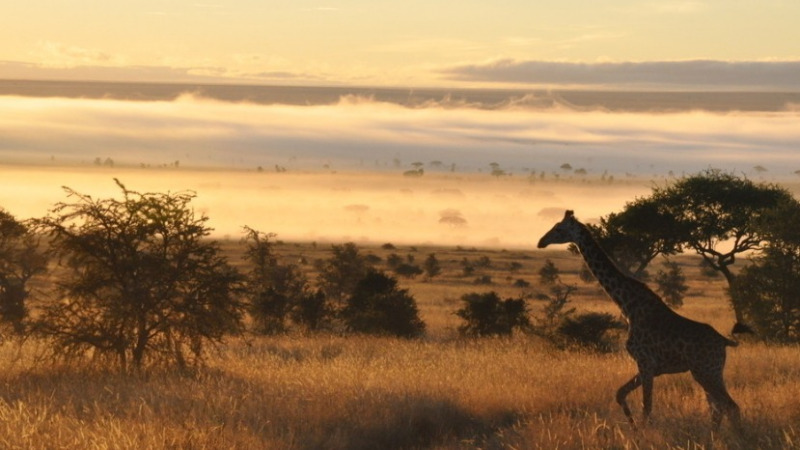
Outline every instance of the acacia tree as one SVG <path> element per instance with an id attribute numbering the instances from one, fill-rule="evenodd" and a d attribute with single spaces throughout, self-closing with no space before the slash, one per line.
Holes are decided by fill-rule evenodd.
<path id="1" fill-rule="evenodd" d="M 39 239 L 29 228 L 26 224 L 18 221 L 8 212 L 0 210 L 0 320 L 11 325 L 16 333 L 24 332 L 23 320 L 29 315 L 26 301 L 29 294 L 28 282 L 36 275 L 45 272 L 48 262 L 45 253 L 39 248 Z"/>
<path id="2" fill-rule="evenodd" d="M 115 179 L 123 198 L 97 199 L 65 187 L 68 197 L 75 201 L 58 203 L 46 218 L 37 219 L 36 224 L 50 237 L 52 250 L 65 270 L 65 275 L 58 284 L 58 299 L 44 307 L 36 328 L 41 334 L 52 339 L 56 354 L 78 356 L 90 351 L 115 357 L 121 369 L 126 370 L 131 363 L 137 370 L 147 362 L 171 362 L 183 367 L 202 358 L 205 343 L 221 341 L 226 333 L 237 331 L 241 325 L 243 306 L 236 298 L 241 277 L 221 254 L 217 243 L 207 239 L 211 229 L 206 226 L 207 216 L 197 217 L 189 205 L 196 195 L 191 192 L 169 193 L 141 193 L 130 190 Z"/>
<path id="3" fill-rule="evenodd" d="M 763 183 L 757 184 L 747 179 L 713 169 L 709 169 L 698 174 L 681 179 L 671 185 L 654 188 L 652 195 L 628 204 L 623 212 L 609 216 L 601 221 L 600 232 L 601 240 L 617 256 L 618 252 L 634 255 L 631 260 L 636 262 L 628 266 L 644 268 L 657 255 L 668 255 L 682 250 L 691 249 L 701 256 L 711 268 L 723 274 L 731 287 L 736 278 L 730 267 L 742 253 L 760 249 L 767 239 L 761 228 L 757 226 L 762 216 L 782 204 L 798 203 L 787 190 L 776 185 Z M 745 315 L 736 299 L 731 300 L 738 324 L 745 323 Z M 613 250 L 617 246 L 622 250 Z"/>
<path id="4" fill-rule="evenodd" d="M 763 216 L 782 204 L 796 204 L 797 202 L 788 190 L 773 184 L 754 183 L 750 180 L 717 170 L 710 169 L 697 175 L 685 178 L 670 186 L 654 189 L 654 196 L 662 207 L 665 215 L 674 217 L 676 222 L 675 228 L 681 233 L 683 245 L 699 254 L 711 267 L 723 274 L 730 287 L 735 282 L 735 276 L 730 267 L 742 253 L 760 249 L 767 237 L 758 225 Z M 745 323 L 744 313 L 735 298 L 731 300 L 738 324 Z"/>
<path id="5" fill-rule="evenodd" d="M 683 236 L 674 215 L 669 211 L 664 210 L 661 198 L 656 195 L 649 197 L 642 197 L 626 204 L 623 211 L 602 217 L 599 225 L 589 225 L 602 246 L 609 251 L 620 266 L 635 277 L 643 279 L 646 275 L 646 268 L 658 255 L 667 256 L 680 252 Z"/>
<path id="6" fill-rule="evenodd" d="M 245 226 L 245 236 L 243 240 L 246 245 L 244 257 L 250 264 L 250 269 L 245 275 L 245 290 L 250 302 L 249 309 L 259 331 L 266 333 L 271 333 L 284 331 L 286 327 L 286 320 L 294 308 L 303 306 L 305 297 L 312 295 L 309 291 L 307 280 L 299 267 L 293 264 L 281 264 L 274 251 L 273 244 L 271 240 L 275 235 L 271 233 L 263 233 Z"/>

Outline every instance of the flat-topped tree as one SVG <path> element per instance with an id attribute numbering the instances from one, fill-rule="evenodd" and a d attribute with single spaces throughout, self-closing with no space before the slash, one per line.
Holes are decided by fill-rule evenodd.
<path id="1" fill-rule="evenodd" d="M 614 249 L 613 256 L 621 258 L 620 263 L 634 274 L 641 274 L 648 263 L 658 255 L 668 255 L 688 249 L 693 250 L 702 257 L 711 268 L 723 274 L 730 287 L 736 278 L 731 269 L 738 255 L 762 248 L 767 238 L 758 224 L 762 216 L 780 205 L 798 203 L 789 191 L 775 184 L 755 183 L 748 179 L 714 169 L 709 169 L 698 174 L 683 178 L 670 185 L 655 188 L 650 196 L 637 199 L 627 204 L 622 212 L 612 214 L 602 219 L 600 225 L 592 227 L 602 245 Z M 732 304 L 738 325 L 747 322 L 744 312 L 734 298 Z"/>

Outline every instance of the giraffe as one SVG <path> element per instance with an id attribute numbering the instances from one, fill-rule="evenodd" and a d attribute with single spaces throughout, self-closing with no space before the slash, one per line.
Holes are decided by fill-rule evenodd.
<path id="1" fill-rule="evenodd" d="M 625 347 L 637 364 L 638 373 L 617 390 L 616 400 L 634 429 L 636 425 L 626 400 L 627 395 L 641 386 L 643 391 L 643 417 L 646 424 L 652 409 L 653 380 L 656 376 L 689 371 L 704 390 L 711 409 L 713 431 L 718 429 L 725 414 L 736 428 L 740 427 L 740 412 L 738 406 L 728 393 L 724 384 L 723 373 L 726 356 L 726 347 L 739 345 L 736 341 L 729 340 L 707 324 L 691 320 L 676 313 L 665 304 L 660 297 L 643 283 L 622 272 L 600 246 L 587 227 L 576 219 L 573 212 L 568 210 L 563 219 L 541 238 L 537 247 L 543 248 L 551 244 L 575 243 L 591 271 L 609 296 L 620 308 L 628 323 L 628 338 Z"/>

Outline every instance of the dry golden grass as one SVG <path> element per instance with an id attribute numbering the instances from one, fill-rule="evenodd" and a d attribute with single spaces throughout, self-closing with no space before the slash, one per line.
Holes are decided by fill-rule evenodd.
<path id="1" fill-rule="evenodd" d="M 634 363 L 623 351 L 604 355 L 556 349 L 536 337 L 518 336 L 508 339 L 459 340 L 456 336 L 457 317 L 453 315 L 464 292 L 495 290 L 506 296 L 517 296 L 520 289 L 511 287 L 511 280 L 526 278 L 537 291 L 537 272 L 547 257 L 556 262 L 566 281 L 580 285 L 573 304 L 580 309 L 618 312 L 596 287 L 576 280 L 581 260 L 562 251 L 534 252 L 444 248 L 402 247 L 392 250 L 362 247 L 363 253 L 413 255 L 418 262 L 434 252 L 444 267 L 443 275 L 432 280 L 401 280 L 417 299 L 429 329 L 426 338 L 414 341 L 374 337 L 307 336 L 297 333 L 275 337 L 233 338 L 209 356 L 208 366 L 191 376 L 156 371 L 143 375 L 127 375 L 90 368 L 63 367 L 34 362 L 37 343 L 5 343 L 0 350 L 0 448 L 48 449 L 53 448 L 139 449 L 144 448 L 235 449 L 466 448 L 697 448 L 711 444 L 708 407 L 699 388 L 688 375 L 663 376 L 656 380 L 653 422 L 645 430 L 634 433 L 614 399 L 615 390 L 635 373 Z M 746 342 L 730 351 L 726 377 L 731 393 L 743 409 L 745 429 L 740 435 L 726 426 L 712 439 L 715 448 L 752 449 L 800 448 L 800 348 L 772 347 Z M 692 284 L 682 314 L 711 323 L 726 334 L 733 318 L 723 297 L 724 281 L 701 278 L 694 258 L 679 258 Z M 460 274 L 460 260 L 489 256 L 493 286 L 476 285 Z M 314 259 L 327 257 L 329 245 L 279 244 L 278 249 L 287 261 L 306 257 L 311 273 Z M 508 269 L 510 261 L 522 262 L 523 268 L 511 275 Z M 238 261 L 236 244 L 225 248 Z M 639 394 L 632 396 L 637 411 L 641 411 Z"/>

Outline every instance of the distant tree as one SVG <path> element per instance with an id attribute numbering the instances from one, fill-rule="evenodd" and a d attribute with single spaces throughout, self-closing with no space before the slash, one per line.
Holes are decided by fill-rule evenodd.
<path id="1" fill-rule="evenodd" d="M 613 342 L 608 335 L 611 330 L 624 330 L 626 326 L 624 322 L 607 313 L 589 312 L 564 318 L 563 322 L 558 327 L 558 332 L 572 342 L 586 348 L 601 352 L 609 352 L 613 350 L 614 346 Z"/>
<path id="2" fill-rule="evenodd" d="M 476 259 L 474 264 L 475 266 L 483 269 L 487 269 L 491 267 L 492 263 L 491 264 L 491 259 L 486 255 L 482 255 Z"/>
<path id="3" fill-rule="evenodd" d="M 95 355 L 112 355 L 124 371 L 131 363 L 137 369 L 149 362 L 173 362 L 182 367 L 201 360 L 205 343 L 221 341 L 226 334 L 238 331 L 242 324 L 243 304 L 237 300 L 241 277 L 222 255 L 217 243 L 209 240 L 205 216 L 197 217 L 190 205 L 196 194 L 189 192 L 160 194 L 131 191 L 115 179 L 123 198 L 99 199 L 65 188 L 72 203 L 57 203 L 48 216 L 33 222 L 48 235 L 53 252 L 65 272 L 59 287 L 59 300 L 45 305 L 37 321 L 37 331 L 51 340 L 58 354 L 79 356 L 93 350 Z"/>
<path id="4" fill-rule="evenodd" d="M 395 253 L 391 253 L 393 254 L 388 255 L 386 259 L 387 264 L 389 268 L 394 269 L 403 263 L 403 258 L 399 255 Z"/>
<path id="5" fill-rule="evenodd" d="M 334 317 L 335 312 L 327 301 L 324 292 L 320 289 L 312 292 L 308 292 L 297 300 L 293 308 L 290 313 L 293 322 L 302 326 L 311 331 L 316 331 L 322 329 L 324 325 L 329 325 Z"/>
<path id="6" fill-rule="evenodd" d="M 553 285 L 560 279 L 559 270 L 555 265 L 552 260 L 548 259 L 547 258 L 543 266 L 539 271 L 540 282 L 545 285 Z"/>
<path id="7" fill-rule="evenodd" d="M 474 280 L 473 284 L 488 285 L 493 284 L 492 277 L 489 275 L 481 275 Z"/>
<path id="8" fill-rule="evenodd" d="M 518 279 L 513 282 L 513 286 L 516 287 L 521 288 L 525 288 L 530 287 L 531 283 L 527 281 L 524 279 Z"/>
<path id="9" fill-rule="evenodd" d="M 37 275 L 45 273 L 48 261 L 45 251 L 39 246 L 39 237 L 24 223 L 20 222 L 12 215 L 0 208 L 0 320 L 10 325 L 15 332 L 20 333 L 24 332 L 24 321 L 28 315 L 27 300 L 30 294 L 29 282 Z"/>
<path id="10" fill-rule="evenodd" d="M 467 220 L 462 217 L 458 216 L 444 216 L 439 219 L 439 223 L 446 224 L 453 228 L 458 228 L 467 226 Z"/>
<path id="11" fill-rule="evenodd" d="M 413 264 L 407 263 L 402 263 L 393 269 L 396 275 L 402 276 L 406 278 L 412 279 L 425 272 L 418 266 Z"/>
<path id="12" fill-rule="evenodd" d="M 539 328 L 544 330 L 545 334 L 551 333 L 551 329 L 575 312 L 575 308 L 566 308 L 570 301 L 570 296 L 577 290 L 577 286 L 560 283 L 550 287 L 550 294 L 543 297 L 548 301 L 543 309 L 544 315 L 544 319 L 542 320 Z"/>
<path id="13" fill-rule="evenodd" d="M 672 307 L 677 308 L 683 305 L 683 298 L 688 288 L 686 284 L 686 279 L 680 267 L 677 263 L 670 261 L 665 261 L 663 265 L 665 270 L 660 270 L 656 276 L 655 281 L 658 287 L 657 289 L 667 303 Z"/>
<path id="14" fill-rule="evenodd" d="M 800 342 L 800 262 L 800 230 L 797 226 L 800 220 L 800 205 L 793 202 L 783 204 L 762 216 L 756 225 L 768 242 L 762 252 L 754 258 L 753 263 L 742 269 L 731 286 L 731 295 L 736 307 L 745 315 L 756 334 L 766 340 L 785 342 Z"/>
<path id="15" fill-rule="evenodd" d="M 475 272 L 475 268 L 474 264 L 465 257 L 464 257 L 461 262 L 462 270 L 462 275 L 466 277 L 466 276 L 470 276 Z"/>
<path id="16" fill-rule="evenodd" d="M 409 293 L 407 289 L 399 289 L 396 279 L 374 269 L 369 269 L 363 278 L 359 280 L 348 299 L 341 315 L 348 330 L 359 333 L 387 335 L 409 338 L 421 336 L 425 329 L 425 324 L 420 318 L 415 299 Z"/>
<path id="17" fill-rule="evenodd" d="M 501 299 L 497 293 L 493 291 L 486 293 L 471 293 L 463 295 L 461 299 L 464 306 L 455 313 L 466 322 L 458 327 L 461 334 L 471 336 L 511 335 L 514 330 L 527 330 L 531 325 L 525 300 L 521 298 L 515 299 L 511 298 Z"/>
<path id="18" fill-rule="evenodd" d="M 341 245 L 333 245 L 331 257 L 321 262 L 318 267 L 319 272 L 318 283 L 328 300 L 332 301 L 334 307 L 343 305 L 346 298 L 352 294 L 358 282 L 365 277 L 371 267 L 355 243 L 349 242 Z"/>
<path id="19" fill-rule="evenodd" d="M 498 178 L 508 175 L 506 174 L 508 173 L 504 170 L 499 168 L 495 168 L 494 170 L 493 168 L 490 174 L 495 177 Z"/>
<path id="20" fill-rule="evenodd" d="M 563 163 L 560 167 L 565 172 L 573 170 L 573 168 L 571 164 L 567 163 Z"/>
<path id="21" fill-rule="evenodd" d="M 272 233 L 263 233 L 245 226 L 245 236 L 243 240 L 245 247 L 244 259 L 249 263 L 249 269 L 245 275 L 245 293 L 249 300 L 249 311 L 259 332 L 272 333 L 285 331 L 290 312 L 306 297 L 310 295 L 308 282 L 300 268 L 293 264 L 281 264 L 275 252 L 271 239 L 276 236 Z"/>
<path id="22" fill-rule="evenodd" d="M 440 274 L 442 270 L 439 262 L 434 253 L 430 253 L 425 261 L 423 266 L 426 276 L 429 280 L 432 279 Z"/>

